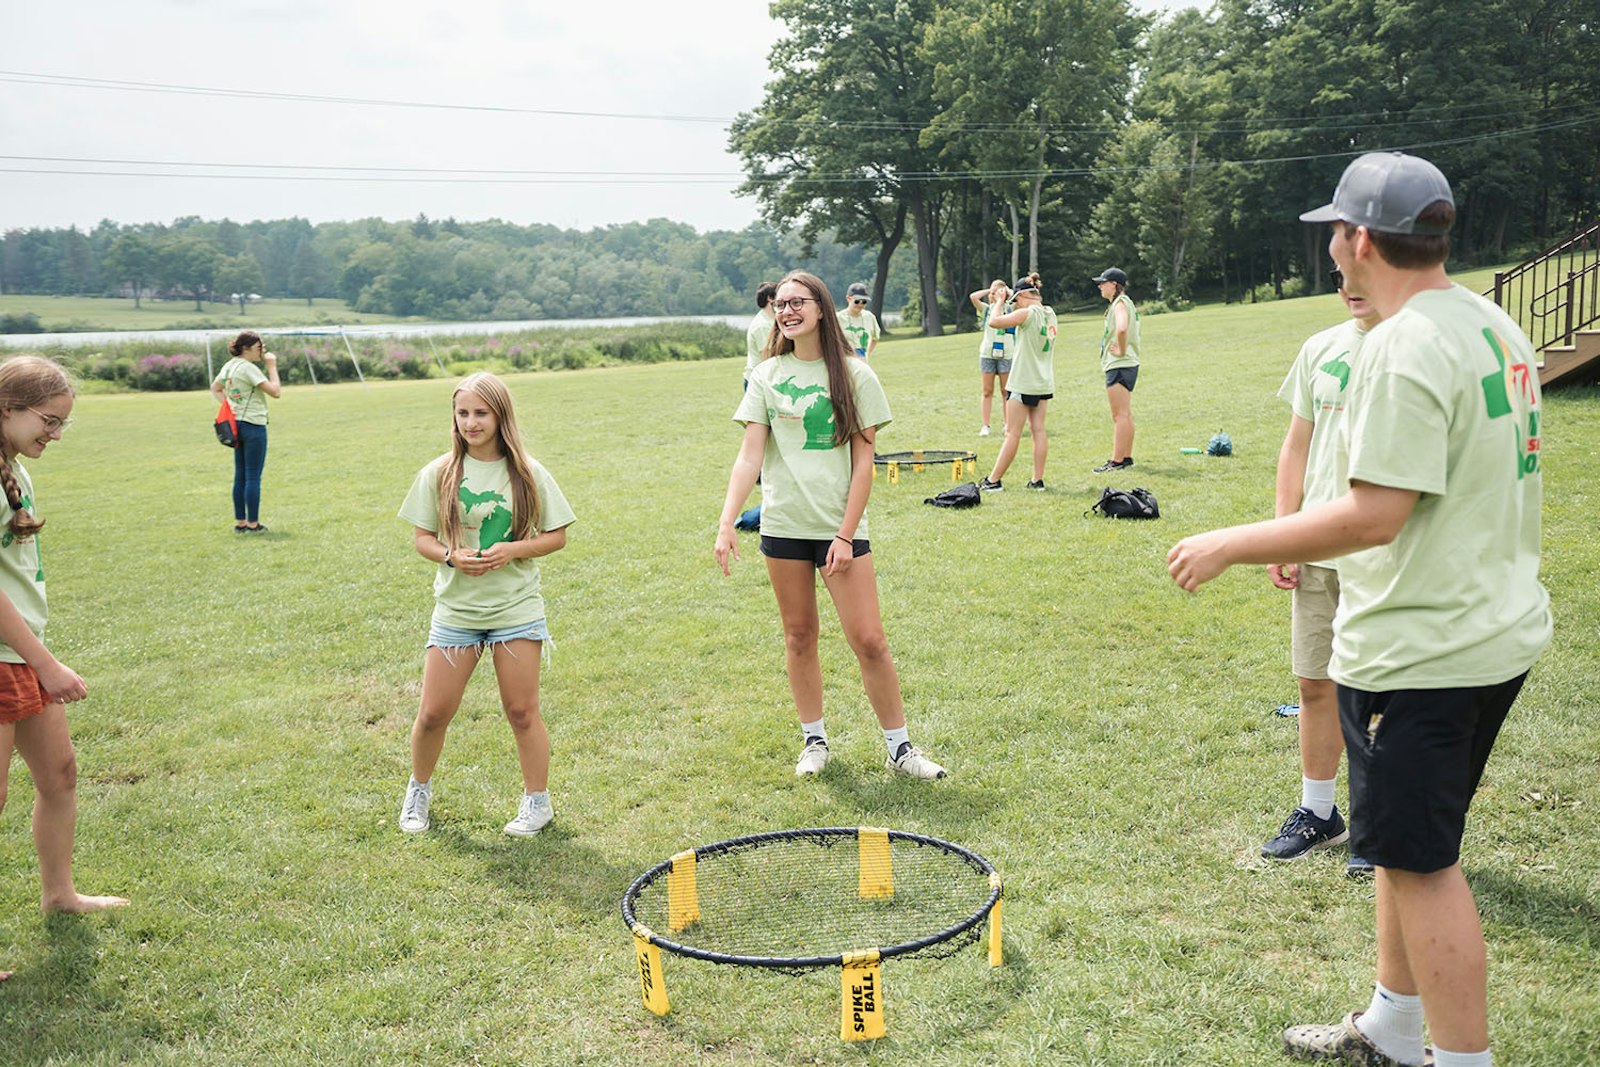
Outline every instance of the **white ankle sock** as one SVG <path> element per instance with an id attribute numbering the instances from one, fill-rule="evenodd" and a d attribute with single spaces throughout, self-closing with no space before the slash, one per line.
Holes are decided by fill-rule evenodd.
<path id="1" fill-rule="evenodd" d="M 1435 1048 L 1434 1053 L 1436 1067 L 1492 1067 L 1491 1050 L 1487 1049 L 1474 1053 L 1466 1053 L 1452 1052 Z"/>
<path id="2" fill-rule="evenodd" d="M 884 729 L 883 732 L 889 757 L 893 759 L 897 756 L 902 745 L 909 743 L 909 727 L 904 726 L 894 729 Z"/>
<path id="3" fill-rule="evenodd" d="M 801 722 L 802 732 L 808 744 L 813 738 L 826 741 L 826 735 L 823 718 L 819 718 L 812 722 Z"/>
<path id="4" fill-rule="evenodd" d="M 1380 983 L 1375 983 L 1374 995 L 1368 1009 L 1359 1016 L 1356 1026 L 1384 1054 L 1403 1063 L 1420 1065 L 1423 1061 L 1423 1010 L 1420 996 L 1398 994 L 1387 989 Z"/>
<path id="5" fill-rule="evenodd" d="M 1328 819 L 1335 807 L 1334 794 L 1336 779 L 1318 780 L 1302 777 L 1302 798 L 1301 805 L 1310 809 L 1320 819 Z"/>

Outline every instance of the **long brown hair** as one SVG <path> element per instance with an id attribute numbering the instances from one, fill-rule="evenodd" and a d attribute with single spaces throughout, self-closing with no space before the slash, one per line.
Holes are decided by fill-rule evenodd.
<path id="1" fill-rule="evenodd" d="M 531 466 L 516 423 L 515 412 L 508 389 L 500 378 L 489 372 L 478 372 L 463 378 L 451 395 L 451 427 L 452 449 L 439 473 L 438 488 L 439 537 L 448 549 L 462 548 L 459 496 L 468 444 L 460 433 L 455 420 L 455 399 L 461 392 L 472 392 L 481 398 L 496 417 L 498 442 L 507 464 L 513 499 L 512 539 L 527 540 L 538 534 L 539 502 Z"/>
<path id="2" fill-rule="evenodd" d="M 835 313 L 833 299 L 824 282 L 816 276 L 807 272 L 796 270 L 785 275 L 778 285 L 793 282 L 802 285 L 818 303 L 819 313 L 818 332 L 822 358 L 828 374 L 829 396 L 833 409 L 835 422 L 833 440 L 835 447 L 845 445 L 853 435 L 861 430 L 850 368 L 847 361 L 856 358 Z M 763 359 L 794 352 L 794 341 L 784 336 L 775 318 L 773 328 L 763 352 Z"/>
<path id="3" fill-rule="evenodd" d="M 75 392 L 71 379 L 65 370 L 53 361 L 39 356 L 20 355 L 0 363 L 0 422 L 4 419 L 4 411 L 35 407 L 63 394 L 71 395 Z M 37 519 L 25 508 L 20 484 L 3 449 L 0 449 L 0 485 L 13 512 L 9 527 L 14 536 L 24 538 L 36 534 L 45 523 Z"/>

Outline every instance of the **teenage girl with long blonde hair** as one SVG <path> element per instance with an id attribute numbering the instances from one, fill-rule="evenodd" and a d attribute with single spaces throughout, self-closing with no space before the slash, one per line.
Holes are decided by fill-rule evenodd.
<path id="1" fill-rule="evenodd" d="M 419 712 L 411 734 L 412 772 L 398 822 L 403 831 L 414 833 L 429 829 L 433 771 L 442 751 L 446 731 L 459 707 L 469 680 L 485 647 L 491 650 L 503 708 L 515 740 L 524 788 L 516 816 L 504 827 L 509 836 L 533 836 L 554 817 L 548 789 L 550 743 L 540 710 L 539 690 L 542 643 L 549 639 L 537 560 L 566 546 L 566 529 L 576 518 L 551 474 L 524 449 L 509 391 L 499 377 L 482 371 L 462 379 L 452 396 L 452 449 L 421 469 L 398 515 L 413 525 L 416 551 L 435 565 L 435 605 L 428 638 Z"/>

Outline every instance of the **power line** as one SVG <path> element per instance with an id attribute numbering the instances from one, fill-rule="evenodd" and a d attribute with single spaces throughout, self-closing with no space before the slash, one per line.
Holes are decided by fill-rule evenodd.
<path id="1" fill-rule="evenodd" d="M 0 167 L 0 173 L 70 176 L 100 176 L 205 180 L 288 181 L 361 184 L 664 185 L 732 185 L 737 184 L 856 185 L 895 181 L 1023 180 L 1037 178 L 1041 172 L 1031 169 L 887 172 L 879 175 L 740 175 L 706 172 L 543 171 L 273 164 L 247 164 L 128 160 L 65 157 L 0 155 L 0 159 L 120 166 L 224 168 L 228 170 L 314 171 L 319 173 L 167 173 L 121 170 L 92 170 L 34 167 Z M 1375 151 L 1404 151 L 1461 145 L 1600 124 L 1600 111 L 1576 118 L 1466 136 L 1319 153 L 1198 162 L 1193 169 L 1213 170 L 1231 166 L 1246 167 L 1347 158 Z M 1192 169 L 1188 162 L 1127 167 L 1098 166 L 1048 169 L 1042 175 L 1049 178 L 1176 172 Z M 320 173 L 328 171 L 375 171 L 377 176 Z"/>
<path id="2" fill-rule="evenodd" d="M 227 98 L 575 118 L 693 123 L 726 126 L 737 120 L 733 117 L 596 111 L 345 96 L 203 86 L 0 70 L 0 82 L 67 88 L 222 97 Z M 1178 133 L 1229 134 L 1353 130 L 1427 124 L 1446 121 L 1472 121 L 1525 104 L 1530 113 L 1559 113 L 1589 105 L 1582 103 L 1540 108 L 1535 101 L 1514 98 L 1455 105 L 1405 109 L 1406 119 L 1396 118 L 1393 110 L 1336 113 L 1331 115 L 1238 117 L 1218 120 L 1231 125 L 1196 123 L 1166 127 Z M 843 122 L 820 119 L 763 118 L 756 121 L 766 126 L 888 132 L 916 132 L 930 127 L 937 115 L 925 121 L 868 120 Z M 939 126 L 941 130 L 982 133 L 1039 130 L 1037 121 L 1018 120 L 1010 122 L 952 123 Z M 1052 135 L 1114 136 L 1119 130 L 1102 124 L 1050 124 L 1045 127 Z M 1358 119 L 1378 119 L 1374 122 L 1354 122 Z M 1283 123 L 1305 123 L 1289 127 Z"/>

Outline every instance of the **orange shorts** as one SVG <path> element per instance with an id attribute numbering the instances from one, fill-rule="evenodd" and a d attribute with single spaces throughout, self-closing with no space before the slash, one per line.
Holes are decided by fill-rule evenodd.
<path id="1" fill-rule="evenodd" d="M 26 664 L 0 662 L 0 723 L 15 723 L 41 713 L 51 700 L 40 684 L 35 670 Z"/>

